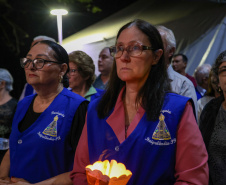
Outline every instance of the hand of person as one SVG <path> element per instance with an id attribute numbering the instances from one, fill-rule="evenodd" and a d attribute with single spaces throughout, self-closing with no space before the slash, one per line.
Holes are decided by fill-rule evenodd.
<path id="1" fill-rule="evenodd" d="M 13 184 L 14 185 L 30 185 L 30 183 L 24 179 L 23 178 L 19 178 L 13 177 L 12 176 L 11 181 Z M 1 184 L 0 183 L 0 185 L 1 185 Z"/>
<path id="2" fill-rule="evenodd" d="M 10 177 L 1 177 L 0 180 L 0 185 L 3 185 L 12 184 Z"/>
<path id="3" fill-rule="evenodd" d="M 22 181 L 17 181 L 19 182 L 11 183 L 11 185 L 31 185 L 31 183 Z M 1 184 L 0 183 L 0 185 L 1 185 Z"/>

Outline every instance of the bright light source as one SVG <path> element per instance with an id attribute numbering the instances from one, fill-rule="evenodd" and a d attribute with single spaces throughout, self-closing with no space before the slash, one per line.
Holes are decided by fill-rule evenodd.
<path id="1" fill-rule="evenodd" d="M 52 10 L 49 12 L 53 15 L 64 15 L 68 14 L 68 11 L 64 9 L 56 9 Z"/>
<path id="2" fill-rule="evenodd" d="M 62 29 L 62 15 L 64 15 L 68 14 L 68 11 L 64 9 L 53 9 L 55 10 L 51 10 L 50 12 L 52 15 L 56 15 L 57 17 L 57 21 L 58 35 L 58 39 L 60 46 L 62 43 L 62 36 L 63 38 Z"/>
<path id="3" fill-rule="evenodd" d="M 106 35 L 100 34 L 95 34 L 88 36 L 79 38 L 69 42 L 65 44 L 63 44 L 63 46 L 68 53 L 69 53 L 75 50 L 82 50 L 84 46 L 85 45 L 89 43 L 95 43 L 93 42 L 103 41 L 105 36 Z"/>

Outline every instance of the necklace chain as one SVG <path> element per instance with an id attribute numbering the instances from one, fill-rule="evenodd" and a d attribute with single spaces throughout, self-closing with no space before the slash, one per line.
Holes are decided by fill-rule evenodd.
<path id="1" fill-rule="evenodd" d="M 129 125 L 125 125 L 125 138 L 127 138 L 127 132 Z"/>

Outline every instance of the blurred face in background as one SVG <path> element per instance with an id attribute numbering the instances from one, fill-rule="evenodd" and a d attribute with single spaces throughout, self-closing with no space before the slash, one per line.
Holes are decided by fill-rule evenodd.
<path id="1" fill-rule="evenodd" d="M 211 84 L 212 88 L 216 91 L 218 89 L 219 85 L 217 83 L 217 78 L 213 75 L 211 75 L 211 79 L 209 80 L 211 80 Z"/>
<path id="2" fill-rule="evenodd" d="M 114 58 L 110 55 L 110 52 L 108 48 L 106 48 L 102 50 L 99 55 L 98 64 L 98 69 L 100 73 L 105 74 L 109 74 L 111 70 Z"/>
<path id="3" fill-rule="evenodd" d="M 224 61 L 219 67 L 219 76 L 218 74 L 219 80 L 219 85 L 221 88 L 225 96 L 226 96 L 226 61 Z"/>
<path id="4" fill-rule="evenodd" d="M 172 66 L 175 71 L 179 73 L 181 73 L 185 70 L 186 66 L 186 64 L 183 60 L 183 57 L 181 56 L 176 56 L 172 58 Z"/>
<path id="5" fill-rule="evenodd" d="M 69 87 L 73 89 L 71 90 L 75 89 L 80 88 L 86 84 L 86 80 L 81 76 L 78 70 L 78 66 L 73 62 L 69 62 L 69 68 L 70 70 L 68 74 L 69 82 Z"/>

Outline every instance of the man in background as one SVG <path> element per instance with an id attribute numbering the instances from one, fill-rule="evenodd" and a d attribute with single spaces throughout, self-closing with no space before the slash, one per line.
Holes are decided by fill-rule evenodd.
<path id="1" fill-rule="evenodd" d="M 31 85 L 27 83 L 24 85 L 24 87 L 22 93 L 19 99 L 19 101 L 21 100 L 26 96 L 31 95 L 35 93 L 35 91 Z M 40 41 L 45 40 L 49 40 L 55 42 L 56 42 L 56 40 L 50 37 L 42 35 L 34 37 L 32 44 L 31 42 L 31 46 L 30 48 L 35 44 Z"/>
<path id="2" fill-rule="evenodd" d="M 186 73 L 185 70 L 187 66 L 188 59 L 186 55 L 180 53 L 178 54 L 174 54 L 172 60 L 172 66 L 174 70 L 184 76 L 186 76 L 193 84 L 195 88 L 197 85 L 195 78 Z"/>
<path id="3" fill-rule="evenodd" d="M 99 55 L 98 64 L 98 69 L 100 73 L 100 74 L 96 79 L 93 85 L 94 87 L 98 89 L 102 89 L 104 90 L 108 82 L 110 75 L 110 73 L 114 59 L 110 54 L 109 47 L 106 47 L 102 49 Z"/>
<path id="4" fill-rule="evenodd" d="M 195 90 L 194 86 L 190 80 L 189 79 L 173 70 L 173 69 L 170 63 L 171 63 L 172 56 L 173 56 L 176 50 L 176 42 L 175 37 L 172 31 L 172 30 L 169 29 L 163 26 L 156 26 L 162 38 L 163 43 L 164 47 L 164 56 L 167 67 L 167 72 L 170 80 L 171 90 L 174 92 L 184 96 L 192 98 L 195 108 L 195 115 L 197 119 L 197 99 Z"/>
<path id="5" fill-rule="evenodd" d="M 211 69 L 211 65 L 209 64 L 204 64 L 202 65 L 197 67 L 194 74 L 195 78 L 197 82 L 196 92 L 197 98 L 198 100 L 205 95 L 206 91 L 208 88 L 208 82 L 209 74 Z"/>

